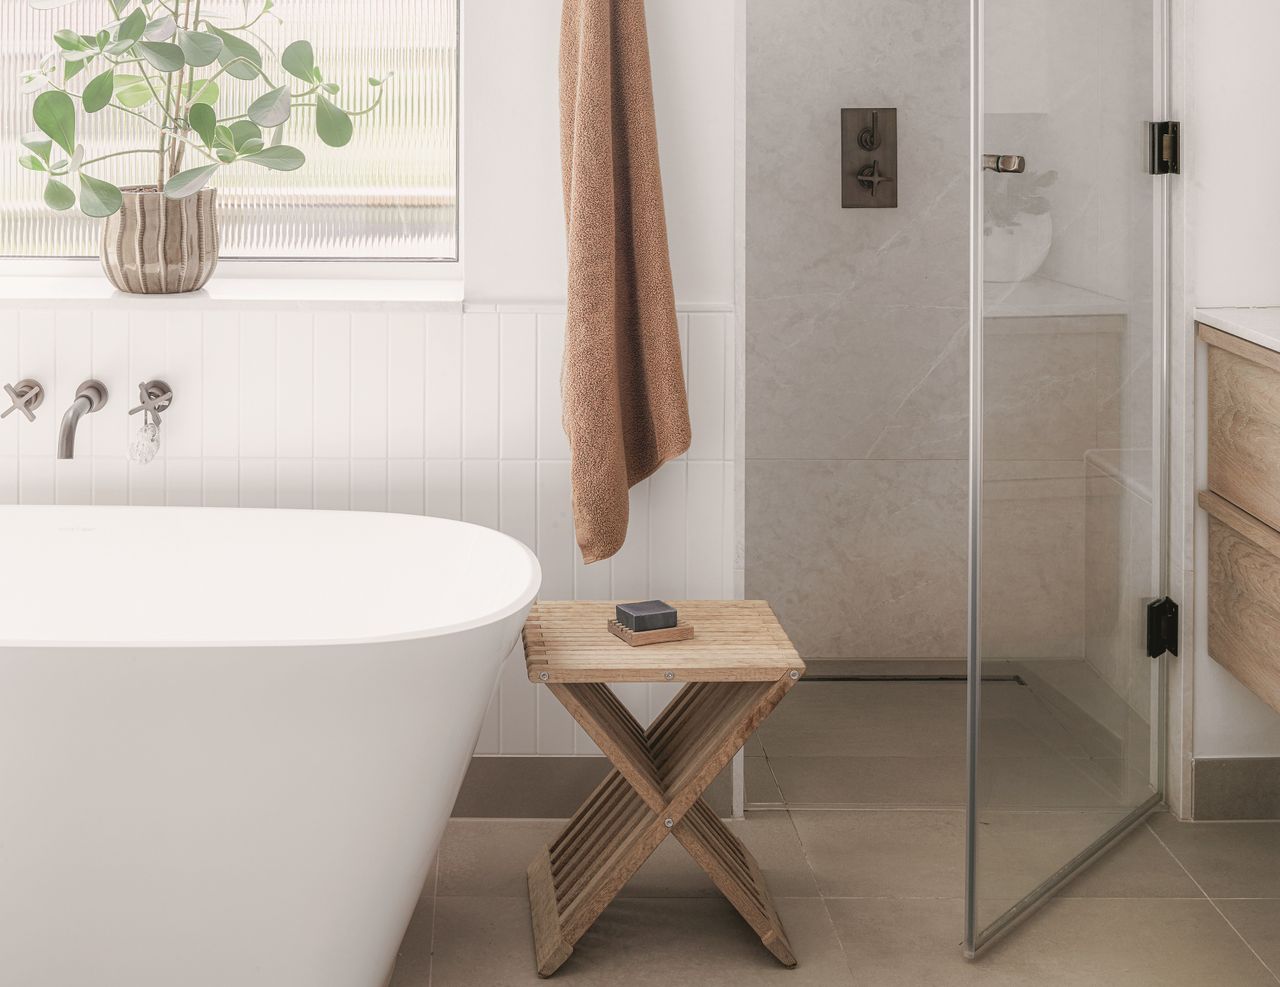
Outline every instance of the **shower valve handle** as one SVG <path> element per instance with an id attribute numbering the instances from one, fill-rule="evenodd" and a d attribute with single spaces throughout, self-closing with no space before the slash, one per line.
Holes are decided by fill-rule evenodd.
<path id="1" fill-rule="evenodd" d="M 0 414 L 0 418 L 6 417 L 16 410 L 21 412 L 32 423 L 35 419 L 34 411 L 39 408 L 42 403 L 44 395 L 43 387 L 36 381 L 32 379 L 23 379 L 15 385 L 5 384 L 4 390 L 11 400 L 11 406 Z"/>
<path id="2" fill-rule="evenodd" d="M 1000 173 L 1015 173 L 1020 174 L 1026 171 L 1026 158 L 1021 155 L 1010 155 L 982 154 L 982 169 Z"/>

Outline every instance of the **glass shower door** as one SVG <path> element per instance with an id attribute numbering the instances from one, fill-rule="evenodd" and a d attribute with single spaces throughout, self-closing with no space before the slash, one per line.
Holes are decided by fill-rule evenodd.
<path id="1" fill-rule="evenodd" d="M 1166 586 L 1165 478 L 1166 200 L 1168 180 L 1150 175 L 1148 123 L 1163 116 L 1166 37 L 1165 0 L 971 0 L 975 9 L 972 366 L 970 677 L 970 785 L 966 947 L 971 956 L 1111 844 L 1162 798 L 1162 663 L 1146 654 L 1146 607 Z"/>

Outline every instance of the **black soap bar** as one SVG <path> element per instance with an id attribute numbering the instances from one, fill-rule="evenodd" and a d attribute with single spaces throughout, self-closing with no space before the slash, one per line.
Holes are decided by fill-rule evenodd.
<path id="1" fill-rule="evenodd" d="M 616 619 L 618 623 L 634 632 L 639 632 L 670 628 L 677 626 L 677 611 L 665 602 L 656 600 L 644 602 L 616 605 Z"/>

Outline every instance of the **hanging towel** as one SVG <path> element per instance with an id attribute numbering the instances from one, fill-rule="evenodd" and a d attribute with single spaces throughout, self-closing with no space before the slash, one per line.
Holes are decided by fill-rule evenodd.
<path id="1" fill-rule="evenodd" d="M 624 545 L 628 523 L 628 489 L 689 448 L 691 433 L 681 359 L 668 248 L 643 0 L 564 0 L 560 61 L 562 167 L 568 238 L 568 308 L 562 380 L 563 422 L 571 447 L 575 534 L 585 563 L 608 559 Z"/>

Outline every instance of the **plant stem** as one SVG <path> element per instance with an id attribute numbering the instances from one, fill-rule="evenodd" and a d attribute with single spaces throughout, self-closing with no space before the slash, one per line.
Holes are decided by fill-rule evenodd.
<path id="1" fill-rule="evenodd" d="M 125 151 L 115 152 L 90 159 L 81 163 L 81 168 L 108 159 L 122 156 L 138 154 L 152 154 L 161 153 L 154 149 L 135 149 Z"/>

